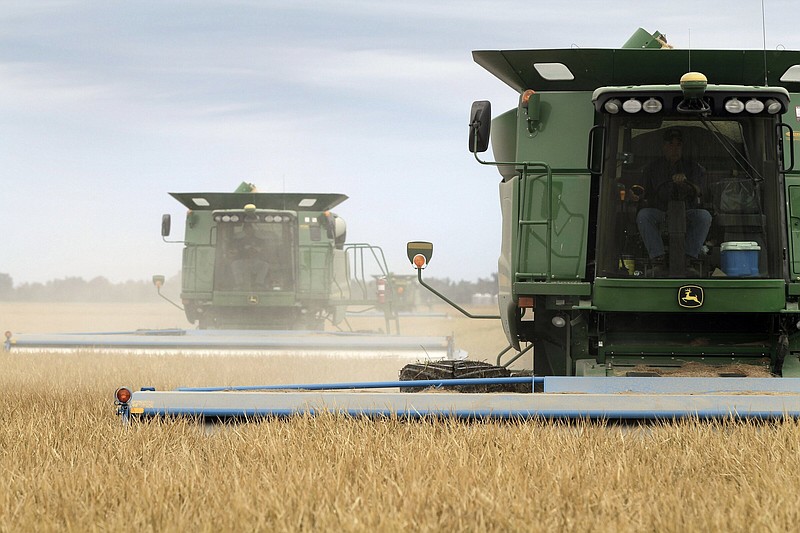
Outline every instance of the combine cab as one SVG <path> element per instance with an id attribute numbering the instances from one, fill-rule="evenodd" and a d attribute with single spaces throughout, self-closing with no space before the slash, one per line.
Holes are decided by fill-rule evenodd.
<path id="1" fill-rule="evenodd" d="M 621 49 L 564 49 L 473 52 L 475 61 L 519 93 L 518 106 L 492 119 L 490 102 L 475 102 L 471 110 L 469 148 L 479 163 L 497 168 L 501 176 L 502 244 L 499 262 L 499 316 L 515 358 L 532 348 L 532 376 L 498 374 L 499 361 L 478 375 L 501 376 L 462 380 L 453 364 L 422 365 L 411 381 L 353 386 L 399 388 L 485 386 L 533 392 L 352 394 L 312 392 L 307 389 L 344 388 L 337 385 L 297 385 L 295 392 L 253 392 L 249 398 L 200 389 L 190 393 L 145 391 L 120 404 L 120 413 L 149 415 L 170 413 L 270 415 L 322 410 L 352 413 L 492 417 L 524 416 L 609 418 L 756 417 L 800 416 L 800 173 L 794 170 L 795 126 L 800 120 L 800 51 L 673 50 L 662 35 L 639 30 Z M 408 248 L 420 281 L 434 249 L 431 243 L 415 242 Z M 197 409 L 202 401 L 214 402 L 219 411 Z M 481 160 L 491 141 L 495 161 Z"/>

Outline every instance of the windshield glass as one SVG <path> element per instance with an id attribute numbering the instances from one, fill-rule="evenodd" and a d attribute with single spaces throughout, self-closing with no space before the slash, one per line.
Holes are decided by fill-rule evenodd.
<path id="1" fill-rule="evenodd" d="M 694 116 L 655 117 L 613 115 L 608 117 L 604 174 L 601 180 L 598 233 L 597 275 L 610 277 L 683 278 L 736 277 L 782 277 L 780 223 L 782 205 L 778 188 L 774 118 L 744 116 L 731 119 L 713 119 Z"/>
<path id="2" fill-rule="evenodd" d="M 294 275 L 295 239 L 293 233 L 294 224 L 245 222 L 246 223 L 222 223 L 218 225 L 216 263 L 214 285 L 216 290 L 251 291 L 272 291 L 292 289 L 294 285 Z"/>

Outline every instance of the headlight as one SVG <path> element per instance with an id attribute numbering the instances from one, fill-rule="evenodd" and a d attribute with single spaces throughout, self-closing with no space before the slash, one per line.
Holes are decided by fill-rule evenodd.
<path id="1" fill-rule="evenodd" d="M 731 98 L 725 102 L 725 109 L 729 112 L 734 114 L 741 113 L 744 109 L 744 105 L 739 99 L 734 97 L 735 98 Z"/>
<path id="2" fill-rule="evenodd" d="M 756 114 L 762 112 L 764 109 L 764 103 L 757 99 L 753 98 L 748 100 L 745 105 L 745 109 L 750 113 Z"/>
<path id="3" fill-rule="evenodd" d="M 611 114 L 615 114 L 619 113 L 621 106 L 620 100 L 616 99 L 611 99 L 605 102 L 604 107 L 607 112 Z"/>
<path id="4" fill-rule="evenodd" d="M 766 109 L 769 114 L 776 114 L 780 112 L 782 107 L 780 102 L 774 99 L 768 99 L 766 102 Z"/>
<path id="5" fill-rule="evenodd" d="M 642 108 L 642 103 L 634 98 L 632 98 L 622 103 L 623 110 L 629 113 L 635 113 L 639 112 Z"/>
<path id="6" fill-rule="evenodd" d="M 650 98 L 645 101 L 642 107 L 645 112 L 650 113 L 656 113 L 661 111 L 663 107 L 661 102 L 655 98 Z"/>

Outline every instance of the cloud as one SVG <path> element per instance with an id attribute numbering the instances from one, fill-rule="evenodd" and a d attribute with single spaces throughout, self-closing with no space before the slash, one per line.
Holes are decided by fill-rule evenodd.
<path id="1" fill-rule="evenodd" d="M 352 232 L 385 247 L 404 267 L 403 244 L 408 239 L 429 237 L 437 242 L 436 276 L 463 278 L 486 276 L 495 268 L 500 232 L 495 171 L 478 165 L 465 150 L 468 112 L 472 99 L 491 99 L 495 113 L 515 107 L 517 94 L 471 61 L 472 49 L 617 47 L 639 27 L 665 32 L 678 47 L 762 47 L 761 16 L 759 2 L 709 0 L 699 10 L 695 1 L 675 0 L 665 13 L 662 3 L 644 2 L 615 5 L 578 0 L 567 6 L 540 3 L 412 0 L 405 2 L 291 0 L 210 1 L 140 0 L 133 2 L 8 0 L 0 13 L 0 110 L 4 173 L 15 186 L 6 192 L 0 223 L 10 230 L 5 247 L 16 252 L 2 257 L 0 272 L 9 271 L 16 280 L 41 280 L 73 274 L 145 279 L 164 261 L 179 262 L 179 249 L 161 244 L 157 226 L 161 212 L 181 213 L 166 191 L 231 190 L 242 180 L 256 181 L 265 190 L 323 190 L 347 193 L 351 199 L 340 207 Z M 796 42 L 793 20 L 794 2 L 771 0 L 766 3 L 767 48 Z M 51 239 L 53 228 L 60 230 L 51 257 L 69 257 L 69 261 L 40 261 L 33 243 Z M 74 242 L 88 243 L 80 255 L 71 247 Z M 455 238 L 469 227 L 470 243 Z M 37 218 L 30 220 L 31 205 L 37 206 Z M 104 272 L 114 264 L 125 272 Z M 136 262 L 124 256 L 135 248 Z"/>

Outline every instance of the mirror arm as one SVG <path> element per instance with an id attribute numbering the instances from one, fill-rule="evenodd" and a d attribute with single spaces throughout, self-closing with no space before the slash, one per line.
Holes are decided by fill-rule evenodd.
<path id="1" fill-rule="evenodd" d="M 422 280 L 422 268 L 417 267 L 418 275 L 418 280 L 421 285 L 448 304 L 456 309 L 469 318 L 478 319 L 500 319 L 500 315 L 473 315 L 452 301 L 435 289 Z"/>

